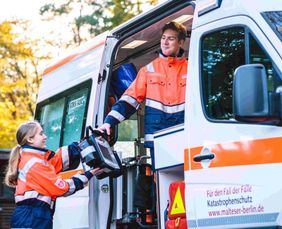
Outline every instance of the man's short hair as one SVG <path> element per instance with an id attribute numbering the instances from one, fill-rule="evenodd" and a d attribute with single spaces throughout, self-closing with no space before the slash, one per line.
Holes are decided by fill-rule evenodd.
<path id="1" fill-rule="evenodd" d="M 165 24 L 162 29 L 162 33 L 166 32 L 165 31 L 165 30 L 170 29 L 177 32 L 178 34 L 178 39 L 180 40 L 184 40 L 184 42 L 187 36 L 187 34 L 186 27 L 183 25 L 174 21 L 172 21 L 170 22 Z"/>

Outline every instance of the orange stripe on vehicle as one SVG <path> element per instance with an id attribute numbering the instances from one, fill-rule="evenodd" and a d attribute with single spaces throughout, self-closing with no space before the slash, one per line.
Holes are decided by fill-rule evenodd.
<path id="1" fill-rule="evenodd" d="M 51 66 L 46 68 L 43 72 L 43 76 L 46 75 L 51 72 L 62 66 L 67 63 L 84 54 L 95 49 L 100 46 L 104 44 L 105 42 L 105 40 L 101 42 L 88 49 L 84 51 L 73 54 L 61 60 L 55 64 Z"/>
<path id="2" fill-rule="evenodd" d="M 211 162 L 209 168 L 218 167 L 230 166 L 251 165 L 259 164 L 280 163 L 282 162 L 282 152 L 281 154 L 282 137 L 276 138 L 251 140 L 224 143 L 212 145 L 207 146 L 211 152 L 215 154 L 215 158 Z M 201 169 L 202 167 L 200 162 L 194 162 L 193 157 L 196 155 L 200 154 L 203 147 L 197 147 L 191 149 L 191 169 Z"/>
<path id="3" fill-rule="evenodd" d="M 83 169 L 78 169 L 80 170 L 72 170 L 60 173 L 60 175 L 62 178 L 63 179 L 69 179 L 74 175 L 78 173 L 84 173 Z"/>
<path id="4" fill-rule="evenodd" d="M 184 150 L 184 171 L 190 170 L 189 169 L 189 154 L 187 153 L 189 153 L 187 148 L 185 149 Z"/>

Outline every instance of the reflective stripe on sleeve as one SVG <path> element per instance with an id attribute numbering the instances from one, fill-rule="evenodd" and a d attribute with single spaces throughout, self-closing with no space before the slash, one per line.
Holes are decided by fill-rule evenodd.
<path id="1" fill-rule="evenodd" d="M 65 146 L 61 148 L 62 156 L 62 166 L 63 166 L 62 170 L 64 171 L 68 169 L 69 167 L 69 159 L 68 146 Z"/>
<path id="2" fill-rule="evenodd" d="M 110 113 L 108 115 L 113 117 L 119 121 L 120 122 L 122 122 L 125 118 L 123 115 L 118 112 L 114 110 L 110 111 Z"/>
<path id="3" fill-rule="evenodd" d="M 23 169 L 19 170 L 19 174 L 18 178 L 23 181 L 26 182 L 26 176 L 29 171 L 34 164 L 37 163 L 41 163 L 45 165 L 46 163 L 45 161 L 37 158 L 32 158 L 24 165 Z"/>
<path id="4" fill-rule="evenodd" d="M 68 180 L 64 180 L 69 184 L 69 190 L 62 196 L 68 196 L 74 193 L 75 189 L 74 181 L 71 179 L 66 179 Z"/>
<path id="5" fill-rule="evenodd" d="M 83 149 L 80 153 L 82 157 L 83 158 L 90 153 L 95 152 L 96 151 L 94 147 L 91 145 Z"/>
<path id="6" fill-rule="evenodd" d="M 151 73 L 155 72 L 154 67 L 152 62 L 146 65 L 148 73 L 149 72 L 153 72 Z"/>
<path id="7" fill-rule="evenodd" d="M 131 105 L 132 106 L 137 110 L 138 109 L 140 105 L 136 99 L 132 97 L 127 95 L 123 95 L 120 99 L 120 101 L 124 101 Z"/>
<path id="8" fill-rule="evenodd" d="M 148 99 L 146 99 L 146 106 L 160 110 L 166 113 L 171 114 L 179 112 L 184 111 L 185 107 L 185 103 L 177 105 L 169 106 L 163 104 L 157 101 L 152 100 Z"/>
<path id="9" fill-rule="evenodd" d="M 85 175 L 79 174 L 77 174 L 72 177 L 75 177 L 82 181 L 84 186 L 88 183 L 88 179 Z"/>

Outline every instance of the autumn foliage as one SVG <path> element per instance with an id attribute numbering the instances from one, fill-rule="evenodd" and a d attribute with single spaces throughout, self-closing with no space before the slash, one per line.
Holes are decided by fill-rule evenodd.
<path id="1" fill-rule="evenodd" d="M 20 22 L 12 21 L 4 21 L 0 26 L 0 106 L 0 148 L 9 148 L 15 146 L 15 135 L 16 129 L 21 122 L 31 119 L 33 117 L 36 99 L 37 94 L 40 82 L 40 75 L 38 72 L 37 68 L 40 58 L 36 57 L 31 40 L 26 40 L 14 31 L 16 26 L 18 27 Z"/>

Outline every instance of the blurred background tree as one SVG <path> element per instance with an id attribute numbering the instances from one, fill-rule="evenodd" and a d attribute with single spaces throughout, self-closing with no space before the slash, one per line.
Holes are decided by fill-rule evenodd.
<path id="1" fill-rule="evenodd" d="M 40 82 L 40 74 L 38 70 L 38 63 L 49 56 L 37 56 L 37 41 L 29 39 L 24 35 L 20 35 L 22 30 L 26 31 L 29 25 L 27 21 L 4 21 L 0 26 L 0 105 L 0 111 L 1 115 L 0 124 L 0 148 L 7 148 L 15 145 L 15 130 L 20 123 L 33 117 L 36 99 L 36 94 L 37 94 Z"/>
<path id="2" fill-rule="evenodd" d="M 150 6 L 157 4 L 159 0 L 67 0 L 63 4 L 53 3 L 47 4 L 41 7 L 40 12 L 44 20 L 58 20 L 65 21 L 66 26 L 70 28 L 72 32 L 72 37 L 65 43 L 66 47 L 73 45 L 79 45 L 83 42 L 105 31 L 110 30 L 131 18 L 141 13 L 144 8 Z"/>

